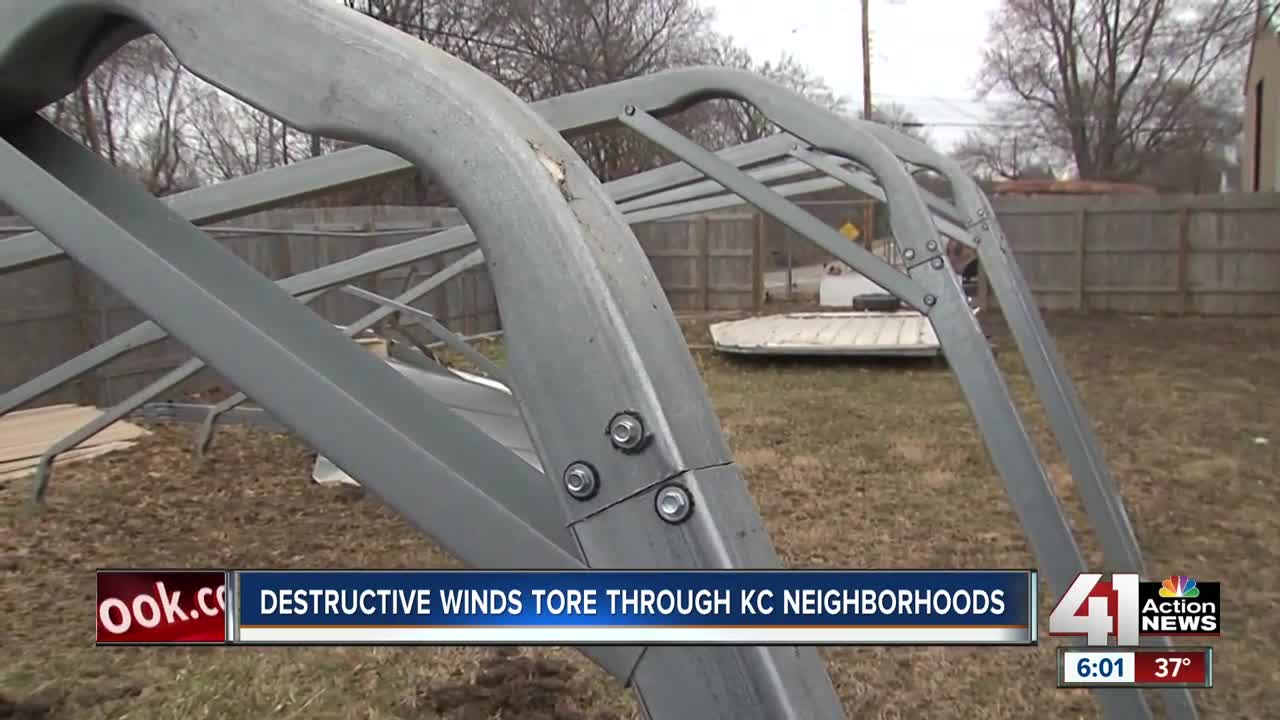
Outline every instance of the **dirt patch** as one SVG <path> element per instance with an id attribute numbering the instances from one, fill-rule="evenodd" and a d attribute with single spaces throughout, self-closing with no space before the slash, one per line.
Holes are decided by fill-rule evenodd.
<path id="1" fill-rule="evenodd" d="M 56 471 L 44 513 L 26 515 L 27 483 L 0 484 L 0 638 L 7 655 L 0 665 L 0 718 L 316 718 L 634 718 L 639 711 L 628 691 L 571 650 L 544 648 L 499 652 L 481 648 L 315 648 L 97 649 L 91 645 L 95 567 L 448 567 L 455 561 L 370 495 L 350 488 L 323 488 L 308 482 L 313 453 L 294 438 L 231 427 L 220 430 L 207 463 L 191 463 L 192 427 L 156 426 L 156 433 L 133 449 Z M 1280 636 L 1274 598 L 1280 597 L 1280 515 L 1273 510 L 1274 484 L 1280 470 L 1280 320 L 1141 320 L 1129 318 L 1054 316 L 1048 320 L 1100 438 L 1153 575 L 1183 574 L 1224 583 L 1224 635 L 1216 645 L 1215 688 L 1195 695 L 1205 717 L 1266 718 L 1280 702 L 1268 639 Z M 752 362 L 696 351 L 696 360 L 780 555 L 794 568 L 1028 567 L 1036 564 L 946 364 L 799 360 Z M 1096 717 L 1092 694 L 1054 688 L 1054 640 L 1031 648 L 837 648 L 822 651 L 850 718 Z M 1051 436 L 1005 329 L 984 316 L 1032 436 L 1047 450 Z M 1043 456 L 1092 564 L 1103 565 L 1060 453 L 1046 451 Z M 501 344 L 482 343 L 485 354 L 501 359 Z M 1041 618 L 1049 613 L 1047 589 L 1042 588 Z M 687 328 L 705 337 L 705 324 Z"/>
<path id="2" fill-rule="evenodd" d="M 565 660 L 529 657 L 509 648 L 501 648 L 486 656 L 481 671 L 467 676 L 457 672 L 450 678 L 429 683 L 412 695 L 406 705 L 418 709 L 427 708 L 445 718 L 482 718 L 505 717 L 538 718 L 548 720 L 616 720 L 619 716 L 609 711 L 588 713 L 582 710 L 575 699 L 582 692 L 579 668 Z"/>
<path id="3" fill-rule="evenodd" d="M 0 696 L 0 720 L 41 720 L 51 717 L 56 706 L 46 701 L 28 699 L 24 700 L 13 700 Z"/>

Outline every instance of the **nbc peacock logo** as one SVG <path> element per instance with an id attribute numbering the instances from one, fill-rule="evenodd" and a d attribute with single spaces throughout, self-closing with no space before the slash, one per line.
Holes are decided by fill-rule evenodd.
<path id="1" fill-rule="evenodd" d="M 1140 582 L 1138 590 L 1140 635 L 1220 635 L 1221 583 L 1216 581 L 1198 581 L 1187 575 L 1171 575 L 1160 581 Z"/>
<path id="2" fill-rule="evenodd" d="M 1166 578 L 1159 589 L 1159 596 L 1163 598 L 1183 598 L 1187 599 L 1200 597 L 1200 590 L 1192 577 L 1179 575 Z"/>

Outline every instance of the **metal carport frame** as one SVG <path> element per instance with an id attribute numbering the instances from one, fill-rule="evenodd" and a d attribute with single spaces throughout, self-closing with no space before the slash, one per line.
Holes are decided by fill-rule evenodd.
<path id="1" fill-rule="evenodd" d="M 977 246 L 1037 383 L 1094 515 L 1110 518 L 1103 541 L 1125 546 L 1127 522 L 1088 425 L 984 197 L 953 168 L 881 127 L 840 117 L 754 75 L 709 67 L 664 73 L 527 105 L 474 69 L 410 37 L 325 0 L 96 0 L 58 0 L 0 10 L 0 197 L 257 402 L 467 563 L 484 567 L 776 567 L 780 564 L 728 449 L 666 300 L 621 213 L 560 135 L 622 122 L 669 150 L 692 168 L 820 244 L 931 319 L 1051 587 L 1058 594 L 1084 566 L 1074 538 L 997 367 L 944 255 L 933 213 L 951 214 L 923 196 L 901 161 L 940 168 L 956 189 L 961 211 Z M 546 476 L 463 422 L 291 297 L 292 288 L 259 276 L 189 223 L 182 208 L 159 202 L 33 113 L 71 90 L 99 59 L 147 29 L 161 36 L 190 71 L 299 129 L 377 146 L 408 159 L 442 183 L 469 222 L 494 283 L 506 336 L 511 384 Z M 657 120 L 664 114 L 717 96 L 746 100 L 806 145 L 788 150 L 830 153 L 869 168 L 889 203 L 894 234 L 910 265 L 905 275 L 842 237 L 731 162 L 699 147 Z M 813 648 L 591 648 L 587 654 L 634 688 L 650 717 L 840 718 L 841 706 Z M 354 152 L 303 182 L 282 170 L 271 180 L 277 201 L 408 167 L 383 152 Z M 679 525 L 663 522 L 654 512 L 655 492 L 672 484 L 695 499 L 696 511 Z M 33 233 L 0 252 L 0 269 L 16 269 L 58 257 Z M 599 471 L 599 492 L 583 500 L 565 494 L 558 473 L 581 462 Z M 1139 691 L 1099 691 L 1109 718 L 1151 716 Z M 324 79 L 306 72 L 317 47 L 342 54 Z M 261 197 L 230 199 L 205 219 L 267 202 Z M 658 193 L 691 181 L 668 179 L 627 199 Z M 245 43 L 265 28 L 271 28 L 271 43 Z M 158 334 L 139 325 L 132 344 Z M 621 417 L 629 432 L 602 432 Z M 1119 559 L 1140 562 L 1135 543 Z"/>

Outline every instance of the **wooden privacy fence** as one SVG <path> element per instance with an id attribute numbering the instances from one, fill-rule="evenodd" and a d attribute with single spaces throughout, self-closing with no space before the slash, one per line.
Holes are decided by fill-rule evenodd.
<path id="1" fill-rule="evenodd" d="M 796 205 L 836 229 L 849 223 L 858 230 L 857 242 L 871 250 L 873 234 L 886 235 L 885 222 L 886 215 L 883 211 L 882 204 L 868 198 L 857 198 L 841 200 L 792 199 Z M 829 252 L 772 218 L 766 218 L 764 222 L 764 243 L 766 270 L 801 267 L 826 263 L 835 259 Z"/>
<path id="2" fill-rule="evenodd" d="M 0 391 L 9 389 L 148 319 L 127 300 L 70 261 L 64 260 L 0 277 L 0 348 L 4 349 L 0 372 Z M 211 225 L 209 232 L 244 261 L 275 280 L 459 224 L 462 216 L 453 209 L 409 207 L 315 208 L 273 210 Z M 32 404 L 36 406 L 59 402 L 107 405 L 127 397 L 191 357 L 174 339 L 134 350 Z M 424 300 L 420 307 L 461 328 L 496 328 L 496 309 L 485 301 L 488 276 L 474 271 L 457 278 Z M 398 295 L 406 285 L 464 255 L 465 251 L 455 252 L 357 281 L 356 286 L 385 295 Z M 344 293 L 331 292 L 310 303 L 323 316 L 337 324 L 347 324 L 370 311 L 374 306 Z M 220 379 L 209 371 L 188 382 L 181 391 L 220 383 Z M 4 236 L 3 226 L 24 224 L 16 220 L 0 221 L 0 237 Z"/>
<path id="3" fill-rule="evenodd" d="M 121 296 L 70 261 L 64 260 L 0 277 L 0 392 L 8 390 L 147 319 Z M 272 279 L 279 279 L 462 223 L 461 215 L 454 209 L 417 207 L 342 207 L 270 210 L 210 226 L 209 232 L 246 262 Z M 676 311 L 759 308 L 763 297 L 755 215 L 739 213 L 637 225 L 635 231 Z M 104 405 L 127 397 L 191 357 L 176 341 L 167 340 L 132 352 L 31 404 L 37 406 L 63 402 Z M 494 293 L 484 265 L 460 275 L 416 303 L 459 334 L 478 334 L 501 328 Z M 391 298 L 470 252 L 470 247 L 359 280 L 352 284 Z M 348 324 L 374 309 L 372 304 L 341 292 L 331 292 L 312 302 L 311 307 L 334 324 Z M 178 389 L 181 393 L 222 383 L 221 379 L 209 371 Z M 0 218 L 0 241 L 18 231 L 25 223 L 19 218 Z"/>
<path id="4" fill-rule="evenodd" d="M 1104 311 L 1146 314 L 1245 315 L 1280 315 L 1280 194 L 1239 194 L 1185 196 L 1034 198 L 996 198 L 995 208 L 1039 306 L 1048 310 Z"/>
<path id="5" fill-rule="evenodd" d="M 995 207 L 1039 305 L 1045 309 L 1220 315 L 1280 314 L 1280 194 L 1241 194 L 1214 196 L 996 198 Z M 0 277 L 0 393 L 145 320 L 122 298 L 67 260 Z M 675 311 L 763 309 L 763 273 L 789 241 L 779 225 L 742 209 L 637 225 L 633 229 Z M 453 209 L 410 207 L 278 209 L 216 224 L 210 232 L 240 257 L 271 278 L 278 279 L 461 223 L 461 216 Z M 137 350 L 35 403 L 73 402 L 103 404 L 121 400 L 187 359 L 187 352 L 171 340 Z M 488 274 L 482 265 L 450 281 L 417 304 L 460 333 L 471 334 L 499 330 L 500 322 Z M 469 252 L 461 250 L 359 281 L 358 286 L 391 297 Z M 884 214 L 860 198 L 846 202 L 807 203 L 807 208 L 835 227 L 852 218 L 866 218 L 861 226 L 885 228 Z M 348 324 L 373 308 L 364 301 L 335 291 L 311 304 L 320 314 L 336 324 Z M 0 239 L 7 235 L 3 227 L 24 224 L 18 219 L 0 219 Z M 184 390 L 218 381 L 208 374 L 192 382 Z"/>
<path id="6" fill-rule="evenodd" d="M 1039 306 L 1044 309 L 1154 314 L 1263 315 L 1280 314 L 1280 193 L 1212 195 L 1032 197 L 996 197 L 993 205 Z M 891 232 L 883 203 L 871 205 L 865 197 L 850 191 L 844 199 L 800 200 L 797 204 L 835 228 L 848 221 L 858 226 L 865 244 L 869 228 L 878 242 Z M 813 265 L 831 260 L 831 255 L 772 220 L 766 223 L 766 261 L 768 268 Z M 994 302 L 982 284 L 983 304 Z"/>
<path id="7" fill-rule="evenodd" d="M 763 288 L 764 230 L 762 216 L 745 212 L 734 214 L 716 214 L 646 223 L 634 226 L 635 233 L 675 311 L 715 310 L 760 310 L 764 296 Z"/>

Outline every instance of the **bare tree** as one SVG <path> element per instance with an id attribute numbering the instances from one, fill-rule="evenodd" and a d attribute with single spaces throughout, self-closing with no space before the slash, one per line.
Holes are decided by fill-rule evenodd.
<path id="1" fill-rule="evenodd" d="M 967 145 L 970 158 L 980 158 L 999 174 L 1018 174 L 1018 163 L 1011 164 L 1014 135 L 1022 148 L 1042 153 L 1056 151 L 1073 164 L 1081 178 L 1130 181 L 1171 148 L 1217 142 L 1230 128 L 1196 110 L 1205 107 L 1231 107 L 1238 104 L 1234 75 L 1252 36 L 1255 7 L 1252 0 L 1004 0 L 991 28 L 980 82 L 982 93 L 1008 95 L 1016 101 L 998 122 L 972 135 Z"/>
<path id="2" fill-rule="evenodd" d="M 343 0 L 345 5 L 425 41 L 481 69 L 530 102 L 681 66 L 712 64 L 754 70 L 835 109 L 844 107 L 824 83 L 789 56 L 759 64 L 737 45 L 713 31 L 710 14 L 695 0 L 392 0 Z M 75 92 L 45 110 L 53 121 L 114 164 L 133 174 L 159 195 L 174 192 L 205 182 L 225 180 L 329 151 L 340 144 L 292 128 L 189 75 L 157 37 L 147 36 L 128 44 L 100 65 Z M 777 130 L 754 109 L 733 101 L 715 101 L 663 118 L 667 123 L 714 149 L 755 139 Z M 664 151 L 626 129 L 611 129 L 572 137 L 571 142 L 601 180 L 609 180 L 672 161 Z M 366 201 L 439 202 L 428 181 L 415 176 L 409 184 L 397 177 L 362 195 Z"/>
<path id="3" fill-rule="evenodd" d="M 187 163 L 188 111 L 187 85 L 192 80 L 169 50 L 158 42 L 152 40 L 139 45 L 142 51 L 141 95 L 150 105 L 148 111 L 153 120 L 151 127 L 144 130 L 138 146 L 139 154 L 133 161 L 141 175 L 143 183 L 155 194 L 164 195 L 192 188 L 195 184 L 193 168 Z"/>
<path id="4" fill-rule="evenodd" d="M 833 108 L 841 105 L 826 86 L 790 57 L 760 65 L 732 41 L 713 32 L 710 15 L 694 0 L 514 0 L 498 3 L 482 0 L 435 3 L 418 0 L 343 0 L 350 7 L 413 34 L 478 67 L 527 100 L 537 100 L 677 67 L 710 64 L 754 70 Z M 761 137 L 776 130 L 754 109 L 733 101 L 716 101 L 664 119 L 706 146 L 716 148 Z M 611 129 L 573 137 L 571 143 L 601 180 L 609 180 L 671 161 L 667 154 L 626 129 Z"/>
<path id="5" fill-rule="evenodd" d="M 970 131 L 962 141 L 952 150 L 952 154 L 970 173 L 981 178 L 1010 180 L 1025 179 L 1052 179 L 1055 174 L 1052 169 L 1052 159 L 1062 154 L 1057 148 L 1048 147 L 1034 135 L 1017 132 Z"/>
<path id="6" fill-rule="evenodd" d="M 197 80 L 183 69 L 166 47 L 152 35 L 127 44 L 105 61 L 83 81 L 75 93 L 60 100 L 44 110 L 46 117 L 110 162 L 137 178 L 153 193 L 164 195 L 193 187 L 197 179 L 189 161 L 190 118 L 189 93 Z"/>
<path id="7" fill-rule="evenodd" d="M 711 35 L 704 42 L 704 46 L 697 51 L 698 63 L 751 71 L 796 92 L 817 104 L 836 111 L 845 111 L 847 98 L 836 96 L 824 81 L 790 55 L 785 54 L 775 60 L 759 62 L 730 38 Z M 705 145 L 717 149 L 762 138 L 778 132 L 778 128 L 753 106 L 734 100 L 719 100 L 696 108 L 700 113 L 688 117 L 687 123 L 693 136 Z"/>
<path id="8" fill-rule="evenodd" d="M 692 0 L 527 0 L 505 4 L 506 14 L 491 19 L 501 24 L 511 46 L 523 49 L 526 72 L 506 73 L 506 79 L 518 79 L 514 89 L 530 99 L 539 99 L 650 74 L 661 70 L 700 62 L 701 38 L 709 31 L 707 14 Z M 571 143 L 599 178 L 607 181 L 669 161 L 665 154 L 627 129 L 615 128 L 572 137 Z M 687 124 L 676 118 L 671 121 L 678 127 Z"/>
<path id="9" fill-rule="evenodd" d="M 288 163 L 296 159 L 319 155 L 332 150 L 338 144 L 333 140 L 296 131 L 270 116 L 207 84 L 192 92 L 191 105 L 191 156 L 194 167 L 205 180 L 225 180 Z"/>
<path id="10" fill-rule="evenodd" d="M 1190 126 L 1206 128 L 1203 132 L 1176 133 L 1170 136 L 1164 144 L 1160 153 L 1151 158 L 1135 176 L 1135 180 L 1168 192 L 1217 192 L 1221 190 L 1223 173 L 1233 169 L 1236 142 L 1243 130 L 1243 114 L 1232 104 L 1220 104 L 1207 102 L 1199 98 L 1193 98 L 1184 102 L 1183 121 Z"/>

